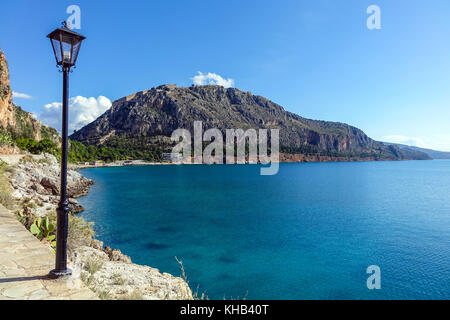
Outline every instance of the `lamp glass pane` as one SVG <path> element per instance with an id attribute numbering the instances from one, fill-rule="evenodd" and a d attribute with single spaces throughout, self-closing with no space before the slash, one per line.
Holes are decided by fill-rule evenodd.
<path id="1" fill-rule="evenodd" d="M 72 64 L 75 65 L 78 55 L 81 44 L 81 41 L 79 41 L 73 45 L 72 54 Z"/>
<path id="2" fill-rule="evenodd" d="M 60 45 L 60 41 L 59 41 L 55 39 L 51 39 L 51 41 L 54 51 L 57 63 L 58 64 L 60 64 L 62 62 L 61 49 Z"/>
<path id="3" fill-rule="evenodd" d="M 63 60 L 64 63 L 68 64 L 72 64 L 72 47 L 71 43 L 63 42 L 62 42 Z"/>

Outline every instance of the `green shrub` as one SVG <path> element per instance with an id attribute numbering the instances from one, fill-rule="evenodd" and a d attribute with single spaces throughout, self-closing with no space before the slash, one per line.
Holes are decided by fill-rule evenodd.
<path id="1" fill-rule="evenodd" d="M 69 250 L 72 250 L 80 246 L 91 246 L 93 235 L 94 237 L 93 223 L 87 222 L 82 218 L 72 214 L 69 214 L 68 233 L 68 238 L 67 245 Z"/>
<path id="2" fill-rule="evenodd" d="M 172 146 L 167 144 L 162 144 L 157 138 L 151 137 L 137 137 L 129 135 L 110 137 L 102 146 L 90 145 L 87 146 L 80 142 L 76 141 L 70 141 L 70 145 L 68 155 L 69 162 L 87 162 L 97 160 L 102 160 L 106 162 L 110 162 L 120 160 L 129 160 L 127 159 L 154 161 L 162 161 L 162 152 L 169 152 Z"/>
<path id="3" fill-rule="evenodd" d="M 17 146 L 21 149 L 29 152 L 33 154 L 48 153 L 60 158 L 60 151 L 57 145 L 53 141 L 46 139 L 41 140 L 39 142 L 31 138 L 18 138 L 15 142 Z"/>
<path id="4" fill-rule="evenodd" d="M 16 124 L 15 128 L 10 129 L 13 134 L 13 139 L 16 140 L 20 138 L 27 138 L 34 139 L 35 135 L 33 125 L 30 120 L 30 113 L 29 113 L 25 111 L 19 106 L 14 106 L 15 117 L 16 119 Z"/>
<path id="5" fill-rule="evenodd" d="M 17 211 L 16 214 L 16 218 L 29 230 L 31 226 L 34 222 L 36 220 L 36 216 L 27 208 L 24 208 L 23 211 Z"/>
<path id="6" fill-rule="evenodd" d="M 14 200 L 12 197 L 11 193 L 12 191 L 11 186 L 8 180 L 8 179 L 3 171 L 3 169 L 0 169 L 0 204 L 1 204 L 7 208 L 12 208 L 14 204 Z"/>
<path id="7" fill-rule="evenodd" d="M 7 173 L 11 173 L 14 169 L 10 167 L 7 163 L 1 160 L 0 161 L 0 204 L 1 204 L 7 208 L 12 208 L 14 204 L 14 200 L 11 194 L 12 193 L 12 189 L 8 178 Z"/>
<path id="8" fill-rule="evenodd" d="M 7 163 L 0 159 L 0 174 L 7 173 L 13 173 L 15 171 L 14 167 L 12 167 Z"/>
<path id="9" fill-rule="evenodd" d="M 69 214 L 68 229 L 67 249 L 70 251 L 81 246 L 89 246 L 92 244 L 92 240 L 95 233 L 93 229 L 93 222 L 87 222 L 81 217 L 77 216 L 73 214 Z M 48 215 L 50 221 L 56 221 L 56 210 Z"/>
<path id="10" fill-rule="evenodd" d="M 54 141 L 55 138 L 59 136 L 59 135 L 56 129 L 53 128 L 45 125 L 42 125 L 40 129 L 41 137 L 43 140 L 45 139 L 49 140 Z"/>
<path id="11" fill-rule="evenodd" d="M 3 129 L 0 129 L 0 146 L 4 146 L 4 145 L 8 146 L 12 146 L 14 143 L 11 133 Z"/>
<path id="12" fill-rule="evenodd" d="M 0 173 L 3 173 L 6 169 L 7 168 L 9 167 L 8 163 L 7 163 L 4 161 L 0 159 Z"/>

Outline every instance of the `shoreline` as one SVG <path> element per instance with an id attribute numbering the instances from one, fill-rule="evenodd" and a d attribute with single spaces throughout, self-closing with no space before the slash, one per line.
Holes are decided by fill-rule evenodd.
<path id="1" fill-rule="evenodd" d="M 161 272 L 157 268 L 133 263 L 130 257 L 124 254 L 118 249 L 111 248 L 96 238 L 91 224 L 77 214 L 85 209 L 77 203 L 76 199 L 87 195 L 94 181 L 85 177 L 81 173 L 69 168 L 68 173 L 68 196 L 71 213 L 69 217 L 68 258 L 69 267 L 73 270 L 73 279 L 80 279 L 102 299 L 149 300 L 191 300 L 195 297 L 184 278 Z M 6 160 L 10 168 L 5 175 L 8 180 L 11 190 L 11 203 L 8 210 L 18 218 L 29 232 L 31 224 L 38 218 L 49 218 L 51 224 L 56 224 L 56 210 L 59 200 L 59 179 L 60 165 L 54 156 L 48 154 L 34 155 L 24 154 L 11 157 L 0 157 Z M 50 246 L 50 242 L 42 240 L 46 245 Z"/>
<path id="2" fill-rule="evenodd" d="M 136 166 L 159 165 L 177 165 L 182 164 L 184 163 L 180 163 L 158 162 L 148 162 L 144 160 L 130 160 L 133 161 L 129 163 L 125 163 L 126 162 L 122 160 L 123 161 L 116 161 L 109 163 L 84 164 L 77 164 L 69 163 L 68 165 L 68 169 L 73 170 L 78 170 L 90 168 L 109 167 L 115 167 Z"/>
<path id="3" fill-rule="evenodd" d="M 413 159 L 375 159 L 374 157 L 360 158 L 335 157 L 316 155 L 311 156 L 302 154 L 280 154 L 280 159 L 279 163 L 313 163 L 336 162 L 371 162 L 394 161 L 417 161 Z M 120 160 L 108 163 L 99 161 L 92 161 L 91 163 L 79 164 L 69 163 L 67 167 L 71 170 L 78 170 L 90 168 L 113 167 L 139 166 L 160 165 L 212 165 L 207 163 L 181 162 L 152 162 L 144 160 Z M 260 162 L 254 163 L 248 162 L 246 158 L 246 163 L 231 163 L 236 165 L 249 164 L 261 164 Z M 227 164 L 225 161 L 221 164 Z"/>

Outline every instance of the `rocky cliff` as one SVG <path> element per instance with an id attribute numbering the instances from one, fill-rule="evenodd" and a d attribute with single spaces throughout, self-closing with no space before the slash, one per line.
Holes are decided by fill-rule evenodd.
<path id="1" fill-rule="evenodd" d="M 18 202 L 27 202 L 34 210 L 34 214 L 41 217 L 45 216 L 50 212 L 55 212 L 59 201 L 60 185 L 60 165 L 54 156 L 49 154 L 43 154 L 34 156 L 2 156 L 3 159 L 10 163 L 12 158 L 21 157 L 19 161 L 15 164 L 14 169 L 9 180 L 12 188 L 12 197 Z M 76 198 L 86 195 L 93 181 L 84 177 L 76 171 L 69 170 L 67 179 L 68 183 L 68 191 L 69 203 L 72 213 L 76 213 L 84 210 L 77 202 Z"/>
<path id="2" fill-rule="evenodd" d="M 39 120 L 35 119 L 31 113 L 24 111 L 21 107 L 13 105 L 12 92 L 10 85 L 8 64 L 4 53 L 0 49 L 0 134 L 4 135 L 7 134 L 14 138 L 32 138 L 38 141 L 46 138 L 59 144 L 59 134 L 55 129 L 42 124 Z M 0 147 L 2 147 L 1 142 L 5 140 L 0 139 Z"/>
<path id="3" fill-rule="evenodd" d="M 281 151 L 293 154 L 320 154 L 328 156 L 361 157 L 380 159 L 412 159 L 416 156 L 404 155 L 396 146 L 387 146 L 371 139 L 359 129 L 342 123 L 310 120 L 286 111 L 283 107 L 263 97 L 233 88 L 226 88 L 219 86 L 195 86 L 178 88 L 174 85 L 165 85 L 133 94 L 115 101 L 110 109 L 93 122 L 72 135 L 71 139 L 88 144 L 102 145 L 115 137 L 126 137 L 130 138 L 141 137 L 169 137 L 176 128 L 184 128 L 193 132 L 193 123 L 197 120 L 203 121 L 203 129 L 218 128 L 224 133 L 226 129 L 237 128 L 247 129 L 251 128 L 280 129 L 280 141 Z"/>
<path id="4" fill-rule="evenodd" d="M 0 127 L 6 128 L 7 127 L 14 127 L 16 123 L 15 118 L 14 108 L 12 100 L 12 92 L 10 86 L 8 66 L 4 53 L 0 49 Z"/>

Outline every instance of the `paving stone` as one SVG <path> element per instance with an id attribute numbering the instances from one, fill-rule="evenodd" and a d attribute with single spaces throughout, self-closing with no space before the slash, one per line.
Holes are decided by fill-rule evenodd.
<path id="1" fill-rule="evenodd" d="M 85 289 L 71 295 L 69 296 L 70 300 L 90 300 L 96 297 L 94 293 L 88 289 Z"/>
<path id="2" fill-rule="evenodd" d="M 7 268 L 9 269 L 4 269 L 0 271 L 1 279 L 3 280 L 8 278 L 17 277 L 23 277 L 27 275 L 24 269 L 18 268 Z M 1 286 L 1 281 L 0 284 Z"/>
<path id="3" fill-rule="evenodd" d="M 70 299 L 75 300 L 89 300 L 98 299 L 97 295 L 89 289 L 78 279 L 73 279 L 53 280 L 47 277 L 48 273 L 54 266 L 55 256 L 48 246 L 37 239 L 9 212 L 0 204 L 0 300 L 12 300 L 17 299 L 24 300 L 28 299 L 33 300 L 66 300 Z"/>
<path id="4" fill-rule="evenodd" d="M 50 296 L 50 294 L 48 290 L 44 289 L 40 289 L 31 293 L 28 299 L 31 300 L 42 300 Z"/>
<path id="5" fill-rule="evenodd" d="M 27 281 L 19 283 L 15 283 L 15 285 L 3 291 L 3 295 L 10 298 L 22 298 L 26 297 L 32 293 L 34 291 L 44 288 L 40 281 L 38 280 L 30 280 L 32 281 Z"/>

